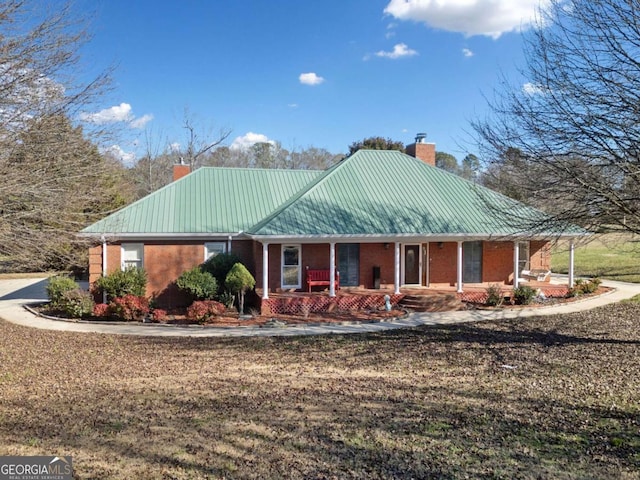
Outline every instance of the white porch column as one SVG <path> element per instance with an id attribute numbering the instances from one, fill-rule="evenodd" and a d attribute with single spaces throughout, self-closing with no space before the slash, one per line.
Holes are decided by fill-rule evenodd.
<path id="1" fill-rule="evenodd" d="M 573 240 L 570 241 L 569 258 L 568 284 L 569 288 L 572 288 L 574 285 L 574 255 L 575 245 Z"/>
<path id="2" fill-rule="evenodd" d="M 269 268 L 268 249 L 269 243 L 263 243 L 262 253 L 263 255 L 263 277 L 262 282 L 263 290 L 262 299 L 269 299 L 268 292 L 268 272 Z"/>
<path id="3" fill-rule="evenodd" d="M 231 252 L 232 242 L 232 236 L 230 235 L 228 236 L 227 245 L 227 253 L 229 253 Z"/>
<path id="4" fill-rule="evenodd" d="M 463 293 L 463 242 L 458 240 L 457 245 L 457 293 Z"/>
<path id="5" fill-rule="evenodd" d="M 336 297 L 335 280 L 335 242 L 330 242 L 330 271 L 329 297 Z"/>
<path id="6" fill-rule="evenodd" d="M 514 269 L 513 288 L 518 288 L 519 286 L 519 249 L 518 242 L 514 240 L 514 251 L 513 255 Z"/>
<path id="7" fill-rule="evenodd" d="M 395 242 L 394 246 L 395 250 L 394 267 L 394 293 L 399 295 L 400 291 L 400 242 Z"/>
<path id="8" fill-rule="evenodd" d="M 103 277 L 107 275 L 107 244 L 106 239 L 104 236 L 101 238 L 102 242 L 102 275 Z M 107 304 L 107 292 L 103 290 L 103 303 Z"/>

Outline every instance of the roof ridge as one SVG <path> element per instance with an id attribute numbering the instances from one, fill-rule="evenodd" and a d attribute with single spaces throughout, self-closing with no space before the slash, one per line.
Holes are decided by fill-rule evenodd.
<path id="1" fill-rule="evenodd" d="M 315 169 L 284 168 L 268 168 L 246 167 L 237 167 L 215 166 L 208 165 L 200 167 L 192 172 L 192 173 L 198 170 L 216 170 L 214 169 L 223 170 L 245 171 L 266 172 L 295 172 L 297 173 L 302 172 L 304 173 L 309 172 L 323 172 L 327 170 Z"/>
<path id="2" fill-rule="evenodd" d="M 174 187 L 203 168 L 199 168 L 194 170 L 180 178 L 169 183 L 156 190 L 145 195 L 137 200 L 114 211 L 105 217 L 83 228 L 80 232 L 81 233 L 89 228 L 106 220 L 112 216 L 120 213 L 126 210 L 133 209 L 137 205 L 145 201 L 149 201 L 148 199 L 156 197 L 166 190 L 176 188 Z"/>
<path id="3" fill-rule="evenodd" d="M 337 170 L 349 160 L 355 156 L 358 152 L 355 153 L 341 160 L 325 170 L 319 175 L 306 185 L 297 193 L 291 197 L 284 203 L 272 212 L 250 228 L 247 232 L 250 233 L 259 229 L 276 217 L 301 198 L 315 189 L 327 178 L 331 176 Z"/>

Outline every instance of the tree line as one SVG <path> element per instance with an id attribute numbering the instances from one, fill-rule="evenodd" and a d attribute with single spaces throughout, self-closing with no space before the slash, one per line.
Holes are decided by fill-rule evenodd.
<path id="1" fill-rule="evenodd" d="M 85 226 L 170 182 L 173 164 L 183 161 L 195 168 L 210 166 L 325 169 L 344 157 L 319 148 L 287 149 L 277 142 L 262 142 L 240 150 L 224 145 L 231 131 L 222 131 L 213 136 L 202 136 L 188 117 L 183 125 L 189 136 L 184 149 L 148 147 L 146 153 L 130 167 L 96 147 L 109 133 L 95 126 L 81 126 L 74 120 L 109 88 L 111 72 L 107 70 L 84 82 L 79 82 L 81 46 L 91 40 L 85 19 L 79 18 L 69 5 L 44 10 L 36 0 L 0 0 L 0 270 L 68 269 L 86 267 L 86 244 L 75 234 Z M 640 85 L 640 26 L 636 2 L 609 0 L 550 0 L 548 9 L 541 11 L 539 26 L 526 34 L 524 77 L 528 80 L 524 87 L 504 80 L 496 91 L 488 117 L 472 122 L 478 155 L 468 154 L 461 161 L 447 152 L 436 152 L 436 166 L 544 210 L 559 222 L 570 222 L 596 230 L 619 229 L 640 233 L 640 115 L 638 110 Z M 402 143 L 377 136 L 350 144 L 349 154 L 360 148 L 405 149 Z"/>

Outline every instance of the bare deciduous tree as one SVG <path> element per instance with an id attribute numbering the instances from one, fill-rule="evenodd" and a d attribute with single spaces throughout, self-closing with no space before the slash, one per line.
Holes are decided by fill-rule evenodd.
<path id="1" fill-rule="evenodd" d="M 87 106 L 108 84 L 108 72 L 99 75 L 90 83 L 76 83 L 80 67 L 78 53 L 81 46 L 89 37 L 85 24 L 67 5 L 50 11 L 40 2 L 25 0 L 0 0 L 0 261 L 0 266 L 28 270 L 48 268 L 68 268 L 86 264 L 86 252 L 76 235 L 79 230 L 98 217 L 126 202 L 128 193 L 118 182 L 122 166 L 103 157 L 81 129 L 73 126 L 70 120 L 79 109 Z"/>
<path id="2" fill-rule="evenodd" d="M 481 145 L 483 159 L 489 162 L 487 173 L 504 174 L 503 168 L 509 168 L 512 182 L 522 199 L 544 210 L 557 220 L 575 223 L 594 230 L 614 228 L 640 233 L 640 21 L 640 4 L 634 0 L 551 0 L 549 8 L 542 12 L 537 27 L 525 37 L 526 66 L 521 70 L 528 82 L 516 88 L 505 79 L 491 104 L 492 116 L 472 123 Z M 518 151 L 518 165 L 509 162 L 508 151 Z"/>
<path id="3" fill-rule="evenodd" d="M 0 252 L 5 264 L 16 270 L 29 270 L 82 268 L 86 266 L 87 249 L 85 243 L 76 235 L 79 230 L 132 200 L 132 191 L 128 189 L 122 164 L 101 155 L 95 145 L 85 138 L 80 127 L 74 127 L 63 114 L 34 118 L 26 123 L 11 154 L 0 163 Z"/>
<path id="4" fill-rule="evenodd" d="M 230 129 L 221 128 L 216 135 L 210 134 L 201 134 L 188 110 L 185 109 L 183 124 L 183 128 L 187 130 L 187 143 L 184 152 L 183 161 L 194 169 L 202 166 L 204 156 L 212 151 L 216 147 L 220 145 L 228 138 L 231 133 Z"/>

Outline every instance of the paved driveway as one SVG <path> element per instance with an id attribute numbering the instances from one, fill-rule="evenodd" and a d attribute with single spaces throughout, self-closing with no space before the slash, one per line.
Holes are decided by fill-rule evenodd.
<path id="1" fill-rule="evenodd" d="M 76 322 L 49 320 L 34 315 L 25 310 L 22 305 L 47 299 L 45 291 L 47 278 L 31 278 L 29 279 L 0 280 L 0 318 L 13 323 L 35 328 L 64 331 L 150 336 L 183 336 L 206 337 L 247 336 L 286 336 L 357 333 L 373 332 L 424 325 L 450 324 L 503 319 L 524 318 L 539 315 L 565 314 L 585 310 L 612 303 L 640 294 L 640 285 L 621 282 L 605 281 L 603 285 L 615 288 L 612 292 L 593 298 L 547 307 L 489 310 L 479 310 L 425 313 L 414 313 L 405 318 L 395 321 L 370 324 L 348 325 L 294 326 L 280 328 L 178 326 L 151 324 L 103 324 L 91 322 Z"/>

